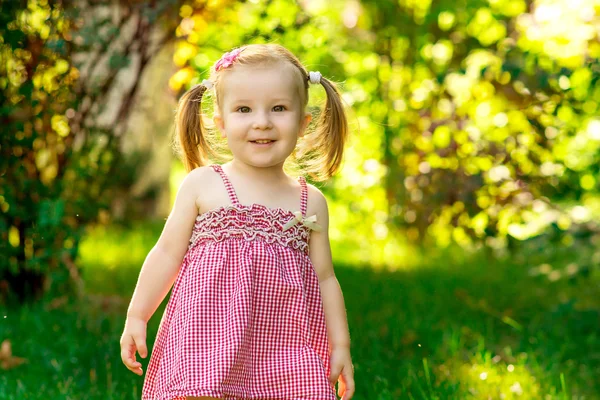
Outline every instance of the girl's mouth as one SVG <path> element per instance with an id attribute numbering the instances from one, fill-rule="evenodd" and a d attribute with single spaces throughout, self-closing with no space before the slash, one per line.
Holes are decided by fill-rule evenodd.
<path id="1" fill-rule="evenodd" d="M 276 142 L 273 140 L 261 140 L 257 141 L 252 141 L 250 142 L 260 147 L 268 147 L 272 145 L 272 144 Z"/>

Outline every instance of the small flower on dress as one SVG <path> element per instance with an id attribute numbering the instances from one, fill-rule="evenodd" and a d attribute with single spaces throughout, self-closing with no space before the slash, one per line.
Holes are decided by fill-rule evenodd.
<path id="1" fill-rule="evenodd" d="M 226 68 L 232 65 L 235 60 L 238 56 L 244 49 L 243 47 L 241 48 L 235 49 L 230 52 L 226 53 L 222 56 L 220 60 L 218 60 L 215 66 L 215 70 L 218 71 L 222 68 Z"/>
<path id="2" fill-rule="evenodd" d="M 294 211 L 294 217 L 287 222 L 283 227 L 283 232 L 289 229 L 298 223 L 300 223 L 315 231 L 319 232 L 322 231 L 322 227 L 316 223 L 317 218 L 316 214 L 309 217 L 302 217 L 302 213 L 299 211 Z"/>

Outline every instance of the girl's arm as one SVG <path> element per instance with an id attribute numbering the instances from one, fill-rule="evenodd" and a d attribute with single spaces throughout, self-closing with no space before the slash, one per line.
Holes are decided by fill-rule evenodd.
<path id="1" fill-rule="evenodd" d="M 310 201 L 315 207 L 317 218 L 317 222 L 322 228 L 322 232 L 312 231 L 310 237 L 309 256 L 317 274 L 321 292 L 328 331 L 329 340 L 332 348 L 337 346 L 350 347 L 350 340 L 345 306 L 342 292 L 338 281 L 334 272 L 331 252 L 328 234 L 329 219 L 327 201 L 321 192 L 310 184 L 309 187 L 313 195 Z"/>
<path id="2" fill-rule="evenodd" d="M 207 167 L 202 167 L 191 171 L 184 179 L 179 188 L 173 208 L 166 222 L 160 237 L 144 261 L 127 313 L 127 317 L 140 319 L 146 322 L 150 319 L 170 289 L 176 277 L 183 259 L 187 251 L 191 234 L 198 212 L 196 201 L 203 177 Z"/>
<path id="3" fill-rule="evenodd" d="M 342 292 L 338 281 L 334 273 L 328 233 L 329 220 L 327 203 L 325 198 L 319 190 L 310 184 L 309 187 L 313 195 L 309 203 L 314 205 L 317 217 L 317 222 L 323 228 L 321 232 L 311 231 L 309 250 L 309 256 L 318 277 L 323 304 L 330 346 L 330 371 L 329 380 L 331 385 L 335 387 L 335 383 L 338 382 L 338 395 L 344 400 L 350 400 L 355 392 L 354 371 L 350 351 L 350 339 L 345 306 Z"/>
<path id="4" fill-rule="evenodd" d="M 141 376 L 143 372 L 141 363 L 136 360 L 136 350 L 143 359 L 148 355 L 146 343 L 146 325 L 168 292 L 176 277 L 187 250 L 191 233 L 198 211 L 196 200 L 198 196 L 198 189 L 202 187 L 202 180 L 206 167 L 193 170 L 187 175 L 180 186 L 173 208 L 166 222 L 160 237 L 145 259 L 128 309 L 124 331 L 120 339 L 121 357 L 124 364 L 131 371 Z"/>

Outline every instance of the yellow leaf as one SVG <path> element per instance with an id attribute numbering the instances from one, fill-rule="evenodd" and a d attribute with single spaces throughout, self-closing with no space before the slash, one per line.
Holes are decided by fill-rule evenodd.
<path id="1" fill-rule="evenodd" d="M 440 126 L 435 129 L 433 136 L 433 141 L 434 145 L 438 148 L 445 148 L 449 146 L 451 138 L 450 135 L 450 129 L 446 126 Z"/>
<path id="2" fill-rule="evenodd" d="M 14 368 L 28 361 L 25 358 L 15 357 L 12 355 L 11 344 L 9 340 L 4 340 L 0 346 L 0 368 L 6 370 Z"/>

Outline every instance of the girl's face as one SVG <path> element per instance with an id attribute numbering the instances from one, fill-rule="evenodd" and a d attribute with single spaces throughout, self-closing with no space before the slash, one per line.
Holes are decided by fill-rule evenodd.
<path id="1" fill-rule="evenodd" d="M 294 151 L 298 137 L 302 136 L 311 119 L 310 113 L 304 113 L 298 85 L 290 68 L 282 65 L 275 65 L 263 68 L 238 66 L 227 72 L 222 81 L 222 90 L 223 96 L 220 102 L 220 114 L 215 114 L 214 121 L 223 138 L 227 138 L 228 145 L 236 160 L 255 167 L 269 167 L 282 166 L 287 157 Z M 257 143 L 257 141 L 268 140 L 267 144 Z"/>

